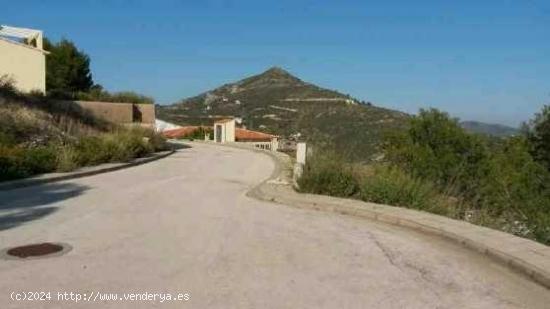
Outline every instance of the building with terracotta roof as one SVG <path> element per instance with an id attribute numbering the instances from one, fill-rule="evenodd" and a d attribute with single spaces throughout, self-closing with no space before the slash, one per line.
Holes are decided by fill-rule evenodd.
<path id="1" fill-rule="evenodd" d="M 224 119 L 214 122 L 214 141 L 217 143 L 224 143 L 231 142 L 246 143 L 253 147 L 268 150 L 276 151 L 278 148 L 278 136 L 256 131 L 248 130 L 244 128 L 237 128 L 235 124 L 235 119 Z"/>
<path id="2" fill-rule="evenodd" d="M 261 132 L 249 130 L 241 128 L 235 128 L 235 141 L 238 142 L 269 142 L 276 136 L 269 134 Z"/>
<path id="3" fill-rule="evenodd" d="M 218 121 L 214 122 L 213 129 L 214 137 L 214 142 L 219 143 L 244 143 L 252 147 L 267 150 L 277 151 L 279 145 L 278 136 L 266 133 L 256 131 L 248 130 L 244 128 L 236 128 L 235 119 L 223 119 Z M 198 126 L 185 126 L 179 128 L 167 130 L 162 132 L 165 137 L 174 139 L 192 136 L 197 130 L 204 129 L 205 132 L 212 127 Z M 209 140 L 211 136 L 205 136 L 205 140 Z"/>
<path id="4" fill-rule="evenodd" d="M 179 128 L 166 130 L 162 132 L 165 137 L 170 138 L 180 138 L 188 136 L 200 128 L 200 126 L 184 126 Z"/>

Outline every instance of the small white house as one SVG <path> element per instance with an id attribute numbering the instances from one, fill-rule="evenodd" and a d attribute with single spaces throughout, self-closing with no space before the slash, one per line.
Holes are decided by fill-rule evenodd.
<path id="1" fill-rule="evenodd" d="M 242 128 L 236 128 L 236 123 L 235 119 L 226 119 L 214 122 L 214 141 L 218 143 L 236 142 L 245 144 L 258 149 L 277 151 L 279 145 L 278 140 L 278 136 L 256 131 L 249 130 Z"/>
<path id="2" fill-rule="evenodd" d="M 225 120 L 216 121 L 214 124 L 214 141 L 218 143 L 235 142 L 235 119 L 223 119 Z"/>

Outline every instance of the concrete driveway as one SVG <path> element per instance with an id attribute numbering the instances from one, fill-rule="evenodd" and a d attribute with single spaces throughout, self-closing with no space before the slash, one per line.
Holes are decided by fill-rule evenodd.
<path id="1" fill-rule="evenodd" d="M 47 185 L 0 192 L 0 245 L 4 247 L 47 241 L 68 243 L 74 248 L 63 256 L 21 261 L 0 259 L 0 308 L 333 308 L 549 308 L 550 291 L 479 254 L 444 240 L 397 227 L 336 214 L 303 210 L 254 200 L 245 196 L 246 191 L 270 175 L 274 164 L 268 156 L 243 150 L 196 143 L 193 148 L 181 150 L 168 158 L 125 170 Z M 13 292 L 50 292 L 51 300 L 13 301 Z M 183 299 L 160 302 L 166 294 Z M 116 296 L 118 300 L 98 300 Z M 83 299 L 76 302 L 77 294 Z"/>

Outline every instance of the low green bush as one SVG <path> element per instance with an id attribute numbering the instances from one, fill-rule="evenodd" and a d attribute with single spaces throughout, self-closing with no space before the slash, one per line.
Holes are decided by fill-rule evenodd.
<path id="1" fill-rule="evenodd" d="M 158 137 L 151 138 L 152 135 L 147 136 L 147 131 L 139 129 L 125 129 L 94 136 L 83 137 L 74 146 L 77 153 L 77 160 L 79 166 L 93 165 L 105 162 L 123 162 L 152 153 L 162 147 L 162 144 Z M 151 141 L 155 142 L 152 145 Z"/>
<path id="2" fill-rule="evenodd" d="M 528 122 L 523 124 L 523 131 L 530 143 L 530 152 L 537 161 L 542 164 L 550 171 L 550 105 L 545 105 L 539 113 L 536 113 L 534 117 Z"/>
<path id="3" fill-rule="evenodd" d="M 153 152 L 167 149 L 165 139 L 152 131 L 139 128 L 132 129 L 121 128 L 113 132 L 81 137 L 77 140 L 63 144 L 54 144 L 32 148 L 26 148 L 6 143 L 0 143 L 0 181 L 27 177 L 37 174 L 56 171 L 67 172 L 83 166 L 88 166 L 111 162 L 124 162 L 153 153 Z"/>
<path id="4" fill-rule="evenodd" d="M 68 172 L 76 169 L 79 167 L 78 160 L 78 152 L 73 145 L 65 145 L 57 148 L 57 171 L 62 172 Z"/>
<path id="5" fill-rule="evenodd" d="M 528 141 L 522 136 L 509 138 L 493 149 L 488 168 L 489 172 L 481 182 L 482 186 L 477 191 L 478 195 L 475 206 L 493 218 L 499 218 L 498 224 L 502 226 L 501 229 L 517 235 L 536 239 L 545 243 L 550 243 L 550 175 L 543 164 L 537 161 L 530 155 Z M 495 225 L 493 222 L 486 225 Z"/>
<path id="6" fill-rule="evenodd" d="M 40 147 L 28 149 L 19 147 L 0 146 L 0 180 L 8 180 L 26 177 L 36 174 L 54 171 L 56 167 L 56 150 L 52 147 Z"/>
<path id="7" fill-rule="evenodd" d="M 146 138 L 149 144 L 155 152 L 169 150 L 170 148 L 165 137 L 163 135 L 152 130 L 146 129 L 142 129 L 143 131 L 142 135 Z"/>
<path id="8" fill-rule="evenodd" d="M 445 203 L 446 199 L 440 194 L 435 186 L 431 182 L 413 177 L 399 169 L 385 166 L 376 166 L 372 175 L 364 177 L 361 183 L 361 199 L 365 201 L 390 205 L 400 206 L 428 211 L 435 213 L 448 215 L 454 212 L 449 207 L 450 203 Z"/>
<path id="9" fill-rule="evenodd" d="M 342 159 L 336 155 L 332 154 L 322 154 L 311 158 L 305 168 L 302 176 L 299 180 L 299 186 L 302 191 L 306 192 L 344 197 L 351 197 L 357 195 L 360 190 L 358 181 L 353 172 L 352 168 L 344 163 Z"/>

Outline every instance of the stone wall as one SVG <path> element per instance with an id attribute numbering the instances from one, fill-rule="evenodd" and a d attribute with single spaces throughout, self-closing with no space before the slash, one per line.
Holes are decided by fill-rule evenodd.
<path id="1" fill-rule="evenodd" d="M 155 105 L 153 104 L 134 104 L 134 107 L 138 109 L 141 114 L 141 123 L 154 125 L 155 123 Z"/>
<path id="2" fill-rule="evenodd" d="M 137 124 L 148 127 L 154 128 L 155 120 L 155 105 L 153 104 L 114 103 L 112 102 L 85 101 L 65 101 L 66 104 L 76 104 L 83 109 L 88 111 L 96 117 L 106 120 L 113 123 L 126 125 L 129 124 Z"/>
<path id="3" fill-rule="evenodd" d="M 133 123 L 133 104 L 123 103 L 97 102 L 95 101 L 73 101 L 78 105 L 91 113 L 96 117 L 115 123 L 120 124 Z"/>

